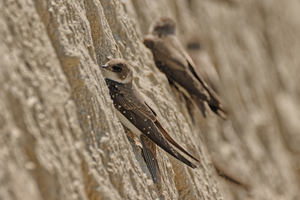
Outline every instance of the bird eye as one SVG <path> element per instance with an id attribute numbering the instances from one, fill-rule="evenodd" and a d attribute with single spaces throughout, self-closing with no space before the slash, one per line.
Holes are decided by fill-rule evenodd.
<path id="1" fill-rule="evenodd" d="M 122 72 L 122 68 L 120 67 L 114 66 L 112 67 L 113 71 L 120 72 Z"/>

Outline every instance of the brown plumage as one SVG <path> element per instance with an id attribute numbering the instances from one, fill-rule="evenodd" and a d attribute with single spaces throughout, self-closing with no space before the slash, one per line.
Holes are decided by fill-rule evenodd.
<path id="1" fill-rule="evenodd" d="M 186 52 L 175 34 L 175 23 L 172 19 L 165 17 L 161 17 L 154 21 L 150 27 L 149 34 L 144 37 L 144 44 L 152 51 L 156 65 L 163 73 L 165 73 L 169 80 L 173 84 L 188 97 L 194 100 L 202 112 L 205 117 L 205 109 L 204 102 L 207 102 L 211 110 L 225 120 L 227 119 L 227 115 L 223 108 L 221 103 L 217 96 L 213 90 L 205 81 L 202 77 L 197 71 L 195 65 L 190 57 Z"/>
<path id="2" fill-rule="evenodd" d="M 195 70 L 197 74 L 201 74 L 201 75 L 207 83 L 216 93 L 220 92 L 220 86 L 221 84 L 219 76 L 215 67 L 210 57 L 205 48 L 205 41 L 202 37 L 197 34 L 198 35 L 194 35 L 190 36 L 187 42 L 187 51 L 189 55 L 193 61 L 196 67 Z"/>
<path id="3" fill-rule="evenodd" d="M 117 115 L 123 125 L 130 129 L 141 141 L 143 148 L 143 152 L 147 165 L 155 183 L 160 182 L 160 173 L 157 161 L 155 144 L 159 146 L 164 150 L 174 157 L 192 168 L 196 168 L 196 165 L 189 161 L 186 157 L 188 157 L 198 162 L 200 161 L 193 156 L 177 143 L 162 126 L 159 122 L 156 114 L 147 104 L 140 95 L 132 82 L 133 78 L 133 75 L 131 67 L 124 59 L 115 59 L 102 66 L 105 69 L 104 74 Z M 177 151 L 177 149 L 186 155 L 185 157 Z"/>

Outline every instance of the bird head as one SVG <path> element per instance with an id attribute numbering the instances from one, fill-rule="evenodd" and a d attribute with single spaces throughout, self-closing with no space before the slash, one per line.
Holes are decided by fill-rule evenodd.
<path id="1" fill-rule="evenodd" d="M 161 35 L 166 34 L 174 34 L 175 32 L 175 28 L 176 24 L 174 20 L 168 17 L 160 17 L 153 21 L 151 25 L 150 24 L 149 33 L 156 35 L 155 34 Z"/>
<path id="2" fill-rule="evenodd" d="M 133 81 L 133 72 L 131 67 L 124 59 L 118 58 L 119 59 L 115 59 L 108 61 L 105 65 L 101 65 L 104 70 L 104 74 L 105 78 L 120 83 L 127 84 Z"/>

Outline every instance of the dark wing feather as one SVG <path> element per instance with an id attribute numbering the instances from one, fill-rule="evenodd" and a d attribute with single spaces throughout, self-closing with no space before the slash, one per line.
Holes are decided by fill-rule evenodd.
<path id="1" fill-rule="evenodd" d="M 156 120 L 156 115 L 144 102 L 142 98 L 134 87 L 130 87 L 130 90 L 122 87 L 126 87 L 121 84 L 115 83 L 110 83 L 109 87 L 113 87 L 110 91 L 112 99 L 113 99 L 115 107 L 136 127 L 152 141 L 174 157 L 191 167 L 196 169 L 196 166 L 184 157 L 174 149 L 160 132 L 154 123 Z M 126 92 L 120 92 L 122 91 L 127 91 Z"/>
<path id="2" fill-rule="evenodd" d="M 144 102 L 142 98 L 136 89 L 132 84 L 128 84 L 125 86 L 122 84 L 118 84 L 114 89 L 114 94 L 115 92 L 113 99 L 114 101 L 118 102 L 118 104 L 126 110 L 137 110 L 139 111 L 135 113 L 140 117 L 143 118 L 151 119 L 149 120 L 156 121 L 156 117 L 153 113 L 149 108 Z M 120 92 L 123 91 L 122 93 Z"/>
<path id="3" fill-rule="evenodd" d="M 204 103 L 205 103 L 203 100 L 194 95 L 192 95 L 192 98 L 197 105 L 201 112 L 204 118 L 206 118 L 206 110 L 207 110 Z"/>
<path id="4" fill-rule="evenodd" d="M 169 43 L 174 47 L 171 49 L 174 49 L 180 53 L 176 54 L 176 59 L 180 59 L 178 61 L 183 64 L 186 66 L 184 66 L 192 75 L 194 77 L 199 81 L 205 90 L 209 93 L 209 97 L 208 100 L 204 99 L 200 96 L 202 99 L 207 101 L 212 111 L 219 115 L 219 116 L 225 120 L 227 119 L 227 115 L 225 111 L 223 110 L 222 105 L 219 99 L 213 90 L 206 82 L 201 75 L 202 74 L 197 73 L 196 67 L 190 56 L 188 54 L 184 49 L 175 35 L 171 37 L 167 37 L 174 41 Z M 182 55 L 178 57 L 178 54 Z"/>
<path id="5" fill-rule="evenodd" d="M 161 175 L 159 167 L 157 160 L 156 153 L 156 147 L 154 143 L 148 138 L 144 135 L 141 135 L 140 139 L 143 147 L 143 152 L 146 163 L 151 174 L 155 183 L 157 184 L 158 183 L 161 181 Z"/>
<path id="6" fill-rule="evenodd" d="M 191 158 L 198 162 L 200 162 L 199 160 L 192 155 L 186 150 L 175 141 L 171 136 L 162 126 L 158 120 L 155 123 L 155 124 L 158 128 L 160 131 L 169 142 L 177 148 L 187 155 Z"/>
<path id="7" fill-rule="evenodd" d="M 210 95 L 210 99 L 207 101 L 209 106 L 211 110 L 221 117 L 223 120 L 227 120 L 228 118 L 228 116 L 226 112 L 222 107 L 222 105 L 219 99 L 216 94 L 213 90 L 205 81 L 201 76 L 201 75 L 194 70 L 194 64 L 189 63 L 189 66 L 190 70 L 194 75 L 201 83 L 206 89 Z M 201 104 L 202 102 L 200 101 L 199 103 Z"/>
<path id="8" fill-rule="evenodd" d="M 132 111 L 134 114 L 136 122 L 135 126 L 151 140 L 160 147 L 171 155 L 189 166 L 193 168 L 196 168 L 196 166 L 191 162 L 184 157 L 171 146 L 170 144 L 160 132 L 156 126 L 153 121 L 149 120 L 149 119 L 145 121 L 145 119 L 141 118 L 136 114 L 137 110 L 135 109 L 136 110 L 132 110 Z"/>
<path id="9" fill-rule="evenodd" d="M 151 49 L 154 56 L 157 67 L 163 72 L 165 73 L 169 80 L 176 81 L 180 85 L 186 89 L 189 93 L 197 96 L 203 100 L 207 101 L 212 111 L 213 111 L 226 121 L 227 117 L 227 114 L 222 108 L 220 101 L 214 92 L 205 81 L 200 74 L 195 72 L 195 65 L 190 57 L 186 52 L 178 39 L 175 35 L 162 35 L 161 37 L 154 35 L 148 34 L 144 39 L 144 43 L 147 47 Z M 198 103 L 202 112 L 205 116 L 205 112 L 203 110 L 203 103 Z"/>
<path id="10" fill-rule="evenodd" d="M 139 109 L 127 110 L 123 107 L 117 108 L 130 122 L 134 124 L 134 126 L 140 130 L 145 136 L 151 140 L 157 145 L 174 157 L 184 163 L 193 168 L 197 167 L 191 162 L 184 157 L 172 147 L 162 134 L 160 132 L 152 120 L 148 118 L 142 118 L 143 114 L 141 114 Z M 121 104 L 116 100 L 113 102 L 115 103 L 117 107 Z"/>
<path id="11" fill-rule="evenodd" d="M 181 50 L 180 50 L 186 59 L 188 63 L 189 70 L 199 81 L 208 92 L 210 95 L 210 99 L 208 102 L 209 105 L 212 111 L 219 115 L 222 119 L 227 120 L 228 118 L 227 114 L 223 108 L 222 109 L 222 105 L 219 99 L 213 89 L 209 86 L 201 75 L 196 69 L 196 67 L 194 63 L 191 58 L 185 50 L 181 46 Z"/>
<path id="12" fill-rule="evenodd" d="M 158 68 L 167 75 L 168 78 L 176 82 L 187 90 L 190 94 L 194 94 L 198 96 L 204 100 L 209 100 L 209 94 L 203 86 L 203 85 L 199 83 L 198 79 L 192 74 L 188 67 L 189 64 L 186 58 L 182 52 L 182 47 L 176 36 L 171 36 L 169 35 L 160 39 L 155 43 L 157 47 L 155 48 L 154 55 Z"/>
<path id="13" fill-rule="evenodd" d="M 173 47 L 173 49 L 176 49 L 179 53 L 181 55 L 180 57 L 180 61 L 182 64 L 183 62 L 185 66 L 184 66 L 201 84 L 209 93 L 214 99 L 219 102 L 218 98 L 206 82 L 199 73 L 196 73 L 195 69 L 196 67 L 194 63 L 191 58 L 184 49 L 179 41 L 176 36 L 173 36 L 172 38 L 173 42 L 171 43 Z M 176 58 L 177 60 L 177 57 Z"/>
<path id="14" fill-rule="evenodd" d="M 155 124 L 156 126 L 163 135 L 168 141 L 169 142 L 177 148 L 187 155 L 191 158 L 198 162 L 200 162 L 199 160 L 192 155 L 180 145 L 174 140 L 171 136 L 163 127 L 157 119 L 155 122 Z M 152 109 L 147 103 L 145 103 L 153 113 L 156 117 L 157 116 L 155 112 Z"/>

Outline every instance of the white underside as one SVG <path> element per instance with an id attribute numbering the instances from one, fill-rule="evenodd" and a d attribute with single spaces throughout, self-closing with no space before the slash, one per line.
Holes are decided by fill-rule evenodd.
<path id="1" fill-rule="evenodd" d="M 142 132 L 133 125 L 120 111 L 115 108 L 116 114 L 119 119 L 123 125 L 130 129 L 139 139 L 140 137 L 142 133 Z"/>
<path id="2" fill-rule="evenodd" d="M 116 114 L 119 119 L 123 125 L 130 129 L 140 140 L 140 137 L 142 133 L 142 132 L 135 127 L 120 111 L 115 108 Z M 173 145 L 172 146 L 173 148 L 177 150 L 177 152 L 181 152 L 180 154 L 188 160 L 192 162 L 192 159 L 188 156 L 185 154 L 180 151 L 182 150 L 180 150 Z"/>

